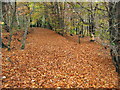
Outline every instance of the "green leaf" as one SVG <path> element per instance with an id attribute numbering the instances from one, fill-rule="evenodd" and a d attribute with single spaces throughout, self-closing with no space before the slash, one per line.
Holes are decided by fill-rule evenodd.
<path id="1" fill-rule="evenodd" d="M 110 44 L 115 46 L 115 43 L 112 43 Z"/>

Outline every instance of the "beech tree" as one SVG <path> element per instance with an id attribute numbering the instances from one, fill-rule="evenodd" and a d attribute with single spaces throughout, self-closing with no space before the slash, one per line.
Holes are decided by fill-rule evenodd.
<path id="1" fill-rule="evenodd" d="M 3 7 L 2 10 L 3 16 L 1 17 L 4 17 L 3 20 L 5 24 L 5 28 L 6 26 L 5 30 L 10 33 L 9 38 L 8 44 L 7 47 L 9 51 L 10 49 L 12 38 L 13 32 L 12 28 L 13 30 L 14 23 L 16 19 L 15 15 L 16 17 L 16 2 L 1 2 L 3 3 L 2 6 Z M 3 43 L 2 42 L 3 46 L 5 46 L 7 45 L 3 45 L 5 44 Z"/>
<path id="2" fill-rule="evenodd" d="M 119 74 L 120 72 L 120 10 L 119 12 L 120 9 L 119 4 L 120 6 L 120 2 L 115 3 L 111 2 L 109 2 L 109 25 L 110 37 L 111 51 L 112 59 L 114 64 L 116 68 L 116 70 Z"/>
<path id="3" fill-rule="evenodd" d="M 76 3 L 70 2 L 51 2 L 35 3 L 31 2 L 31 3 L 12 3 L 8 2 L 10 3 L 3 3 L 2 7 L 3 6 L 4 7 L 2 10 L 3 16 L 3 20 L 9 28 L 8 32 L 10 33 L 10 37 L 7 47 L 8 45 L 8 50 L 10 50 L 11 41 L 12 41 L 13 28 L 14 22 L 18 24 L 19 27 L 20 25 L 21 31 L 24 31 L 21 42 L 21 49 L 24 49 L 25 47 L 25 43 L 30 25 L 34 25 L 38 27 L 49 28 L 53 29 L 55 31 L 59 34 L 63 35 L 64 34 L 70 34 L 71 36 L 76 35 L 78 35 L 78 43 L 80 43 L 80 37 L 85 36 L 90 36 L 90 41 L 95 41 L 95 37 L 99 37 L 103 42 L 105 41 L 109 42 L 110 40 L 110 43 L 106 43 L 110 46 L 111 50 L 111 55 L 113 56 L 113 60 L 115 63 L 116 68 L 117 72 L 119 72 L 119 68 L 120 66 L 118 65 L 119 61 L 119 15 L 119 3 L 115 3 L 97 2 L 74 2 Z M 115 24 L 117 27 L 117 28 L 114 26 Z M 109 29 L 109 30 L 106 29 L 110 28 Z M 108 5 L 109 3 L 109 7 Z M 17 10 L 16 8 L 17 6 Z"/>

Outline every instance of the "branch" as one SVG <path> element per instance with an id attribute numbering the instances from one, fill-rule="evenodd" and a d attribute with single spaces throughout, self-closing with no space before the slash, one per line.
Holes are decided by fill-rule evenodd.
<path id="1" fill-rule="evenodd" d="M 82 22 L 85 24 L 87 24 L 91 25 L 91 23 L 85 22 L 83 18 L 82 18 L 80 14 L 79 16 L 79 13 L 74 9 L 76 8 L 72 8 L 75 10 L 75 14 L 76 12 Z M 67 4 L 69 4 L 73 7 L 76 6 L 72 3 L 67 2 L 69 3 Z"/>
<path id="2" fill-rule="evenodd" d="M 103 11 L 108 12 L 108 10 L 106 10 L 96 7 L 96 9 Z"/>
<path id="3" fill-rule="evenodd" d="M 77 4 L 78 4 L 82 7 L 80 8 L 83 8 L 92 13 L 92 10 L 88 9 L 89 8 L 83 7 L 78 1 Z"/>

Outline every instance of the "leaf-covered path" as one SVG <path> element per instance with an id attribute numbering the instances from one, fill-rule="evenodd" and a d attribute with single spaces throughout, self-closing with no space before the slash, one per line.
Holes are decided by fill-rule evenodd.
<path id="1" fill-rule="evenodd" d="M 22 88 L 28 87 L 33 88 L 55 88 L 59 87 L 64 88 L 68 88 L 73 87 L 78 88 L 87 88 L 91 87 L 100 88 L 100 87 L 107 88 L 115 88 L 117 85 L 118 81 L 114 66 L 113 66 L 111 58 L 108 54 L 109 54 L 103 47 L 98 44 L 94 42 L 90 43 L 88 38 L 86 38 L 86 37 L 81 40 L 81 44 L 76 43 L 74 39 L 75 38 L 77 37 L 73 36 L 67 36 L 63 37 L 50 30 L 38 28 L 34 28 L 34 31 L 28 35 L 27 42 L 25 50 L 16 50 L 9 52 L 3 50 L 3 61 L 2 65 L 3 67 L 2 72 L 4 77 L 3 82 L 3 87 L 6 88 L 6 87 L 17 88 L 17 87 Z"/>

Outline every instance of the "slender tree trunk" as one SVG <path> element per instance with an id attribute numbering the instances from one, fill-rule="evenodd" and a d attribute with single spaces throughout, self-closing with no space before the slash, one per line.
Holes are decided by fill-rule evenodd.
<path id="1" fill-rule="evenodd" d="M 15 4 L 14 8 L 11 4 L 11 9 L 13 7 L 12 13 L 13 12 L 11 19 L 10 28 L 10 39 L 8 43 L 8 51 L 12 50 L 10 48 L 12 39 L 13 31 L 12 32 L 13 25 L 14 21 L 15 23 L 16 17 L 16 2 L 13 4 Z"/>
<path id="2" fill-rule="evenodd" d="M 8 7 L 6 6 L 8 4 L 5 3 L 0 1 L 0 22 L 3 22 L 4 21 L 4 25 L 7 17 L 5 17 L 3 16 L 3 12 L 5 14 L 5 16 L 7 15 L 7 12 L 6 9 L 4 8 L 5 6 Z M 8 48 L 7 45 L 4 44 L 2 41 L 2 24 L 0 24 L 0 48 Z M 5 25 L 6 27 L 10 27 L 7 24 Z M 9 30 L 5 28 L 8 33 Z M 2 7 L 3 7 L 3 8 Z M 3 18 L 4 17 L 4 18 Z M 5 19 L 4 18 L 5 18 Z"/>
<path id="3" fill-rule="evenodd" d="M 26 23 L 25 27 L 26 25 L 25 30 L 25 31 L 23 36 L 21 49 L 24 49 L 25 47 L 26 39 L 28 31 L 30 19 L 29 20 L 29 17 L 27 21 L 27 16 L 25 22 Z"/>
<path id="4" fill-rule="evenodd" d="M 81 25 L 81 38 L 85 37 L 84 36 L 84 27 L 85 26 Z"/>
<path id="5" fill-rule="evenodd" d="M 18 27 L 20 28 L 20 23 L 18 14 L 16 14 L 16 19 Z"/>
<path id="6" fill-rule="evenodd" d="M 90 13 L 89 20 L 90 24 L 89 27 L 91 40 L 90 41 L 94 42 L 95 40 L 94 35 L 95 37 L 95 31 L 94 20 L 94 16 L 93 16 L 94 14 L 93 10 L 94 12 L 92 5 L 92 1 L 91 3 L 91 10 L 93 13 Z"/>
<path id="7" fill-rule="evenodd" d="M 10 3 L 6 2 L 2 2 L 2 16 L 3 18 L 2 19 L 5 24 L 4 28 L 5 26 L 5 31 L 9 32 L 10 25 L 11 17 L 12 17 L 10 13 L 11 11 L 10 12 L 11 8 L 11 7 Z"/>
<path id="8" fill-rule="evenodd" d="M 32 10 L 29 14 L 28 16 L 24 16 L 23 20 L 24 19 L 25 19 L 24 22 L 25 29 L 22 41 L 22 44 L 21 49 L 24 49 L 25 48 L 26 40 L 28 32 L 28 30 L 30 26 L 30 20 L 31 14 L 32 14 L 34 10 L 34 5 L 35 5 L 34 3 Z M 30 10 L 30 7 L 28 5 L 28 10 Z"/>

